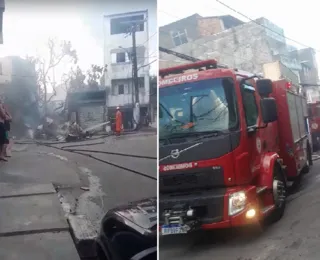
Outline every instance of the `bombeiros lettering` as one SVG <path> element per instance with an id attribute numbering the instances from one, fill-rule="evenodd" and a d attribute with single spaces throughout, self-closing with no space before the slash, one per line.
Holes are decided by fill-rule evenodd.
<path id="1" fill-rule="evenodd" d="M 184 75 L 177 77 L 170 78 L 166 79 L 160 80 L 159 84 L 160 86 L 164 85 L 175 84 L 186 82 L 188 81 L 197 80 L 199 76 L 198 74 L 190 74 L 188 75 Z"/>
<path id="2" fill-rule="evenodd" d="M 167 165 L 163 167 L 163 171 L 167 171 L 178 170 L 191 168 L 193 167 L 193 163 L 181 163 L 183 164 Z"/>

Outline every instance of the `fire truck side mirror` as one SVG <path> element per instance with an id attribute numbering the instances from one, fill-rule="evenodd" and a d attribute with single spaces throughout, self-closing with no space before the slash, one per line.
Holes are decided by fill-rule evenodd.
<path id="1" fill-rule="evenodd" d="M 261 111 L 262 115 L 262 119 L 265 124 L 267 124 L 276 121 L 278 118 L 276 102 L 274 98 L 264 98 L 260 100 Z"/>
<path id="2" fill-rule="evenodd" d="M 263 97 L 268 97 L 270 93 L 271 94 L 273 89 L 272 88 L 272 81 L 269 79 L 260 79 L 256 81 L 257 90 L 260 96 Z"/>

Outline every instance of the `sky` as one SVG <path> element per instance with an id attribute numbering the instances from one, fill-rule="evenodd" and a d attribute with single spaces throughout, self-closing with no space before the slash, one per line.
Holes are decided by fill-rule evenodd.
<path id="1" fill-rule="evenodd" d="M 153 35 L 157 31 L 156 14 L 156 0 L 144 0 L 132 1 L 120 0 L 116 1 L 110 0 L 94 0 L 90 1 L 78 0 L 60 0 L 50 1 L 30 0 L 26 1 L 16 0 L 6 0 L 6 9 L 4 14 L 3 29 L 4 44 L 0 46 L 0 57 L 12 55 L 25 56 L 46 55 L 46 42 L 49 37 L 55 37 L 59 40 L 66 40 L 71 41 L 72 45 L 77 51 L 79 59 L 78 65 L 83 69 L 87 71 L 91 64 L 103 65 L 103 15 L 121 13 L 148 9 L 149 13 L 149 36 Z M 63 73 L 69 68 L 69 64 L 65 62 L 55 70 L 57 84 Z M 157 49 L 157 38 L 155 35 L 149 42 L 149 53 L 154 53 Z M 156 73 L 157 64 L 152 64 L 151 72 Z"/>
<path id="2" fill-rule="evenodd" d="M 103 65 L 103 15 L 144 9 L 149 9 L 149 36 L 153 35 L 157 30 L 157 25 L 161 26 L 196 13 L 205 16 L 221 15 L 230 14 L 244 21 L 249 20 L 223 6 L 215 0 L 198 0 L 189 4 L 184 0 L 158 0 L 158 15 L 156 8 L 156 0 L 93 0 L 89 1 L 79 0 L 60 0 L 50 1 L 30 0 L 26 1 L 20 0 L 7 0 L 4 16 L 4 44 L 0 46 L 0 56 L 17 55 L 21 56 L 42 54 L 45 49 L 45 42 L 49 36 L 56 36 L 62 40 L 70 40 L 77 51 L 79 56 L 79 66 L 86 70 L 92 64 Z M 285 0 L 271 0 L 267 1 L 257 0 L 223 0 L 224 3 L 253 19 L 263 16 L 284 29 L 285 35 L 309 46 L 320 50 L 320 38 L 317 33 L 310 33 L 310 29 L 317 28 L 313 25 L 319 13 L 314 4 L 314 0 L 306 0 L 302 3 Z M 154 56 L 157 51 L 157 34 L 149 40 L 150 55 Z M 56 78 L 60 76 L 67 67 L 64 63 L 56 72 Z M 155 62 L 152 66 L 152 72 L 156 73 L 157 65 Z M 302 47 L 294 43 L 288 41 L 288 43 Z M 320 64 L 320 55 L 318 55 L 318 64 Z"/>
<path id="3" fill-rule="evenodd" d="M 275 24 L 283 28 L 285 32 L 285 36 L 315 49 L 318 50 L 317 59 L 318 66 L 320 64 L 320 36 L 317 31 L 315 31 L 318 25 L 316 21 L 319 14 L 319 10 L 316 6 L 314 0 L 304 0 L 303 2 L 284 0 L 270 0 L 266 1 L 258 0 L 222 0 L 223 3 L 226 4 L 239 12 L 253 19 L 261 17 L 265 17 Z M 230 14 L 245 22 L 249 21 L 249 20 L 225 7 L 215 0 L 198 0 L 193 3 L 195 4 L 186 4 L 186 1 L 180 0 L 158 0 L 158 26 L 162 26 L 193 14 L 197 13 L 203 16 L 213 16 Z M 299 48 L 303 48 L 307 46 L 299 45 L 290 41 L 286 42 Z"/>

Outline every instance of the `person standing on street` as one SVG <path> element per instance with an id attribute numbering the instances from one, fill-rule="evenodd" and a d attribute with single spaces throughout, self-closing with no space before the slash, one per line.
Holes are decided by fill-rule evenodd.
<path id="1" fill-rule="evenodd" d="M 12 117 L 7 106 L 3 103 L 3 105 L 6 116 L 7 119 L 5 120 L 4 125 L 6 132 L 6 138 L 4 148 L 5 152 L 5 156 L 7 157 L 11 157 L 11 153 L 12 141 L 9 136 L 9 131 L 10 133 L 11 128 L 10 124 L 12 120 Z"/>
<path id="2" fill-rule="evenodd" d="M 122 128 L 122 114 L 120 110 L 120 107 L 117 107 L 116 118 L 116 135 L 119 136 L 121 132 Z"/>
<path id="3" fill-rule="evenodd" d="M 10 119 L 7 115 L 4 107 L 3 100 L 3 96 L 0 96 L 0 160 L 8 162 L 6 161 L 8 161 L 5 157 L 5 152 L 6 154 L 5 148 L 6 150 L 6 144 L 8 143 L 7 132 L 5 125 L 5 121 Z"/>

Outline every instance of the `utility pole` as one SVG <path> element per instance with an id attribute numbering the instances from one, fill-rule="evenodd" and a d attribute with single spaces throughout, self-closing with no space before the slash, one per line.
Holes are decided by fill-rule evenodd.
<path id="1" fill-rule="evenodd" d="M 135 91 L 135 103 L 138 103 L 139 105 L 139 89 L 138 70 L 137 60 L 136 39 L 136 29 L 137 25 L 135 23 L 132 27 L 131 33 L 132 35 L 132 57 L 133 75 L 133 80 Z"/>
<path id="2" fill-rule="evenodd" d="M 132 50 L 131 54 L 132 64 L 132 73 L 135 96 L 133 104 L 133 116 L 135 128 L 136 130 L 139 128 L 140 124 L 140 113 L 139 92 L 139 83 L 138 72 L 137 55 L 136 36 L 137 28 L 140 24 L 145 22 L 145 20 L 140 20 L 142 21 L 136 21 L 124 22 L 124 24 L 128 24 L 130 29 L 129 34 L 131 34 L 132 38 Z"/>
<path id="3" fill-rule="evenodd" d="M 133 116 L 135 128 L 135 130 L 138 130 L 140 123 L 140 113 L 139 94 L 139 85 L 138 72 L 137 55 L 136 36 L 136 32 L 138 24 L 139 23 L 135 23 L 131 26 L 132 44 L 132 66 L 133 74 L 132 72 L 133 77 L 133 81 L 135 96 L 135 101 L 133 104 Z"/>

